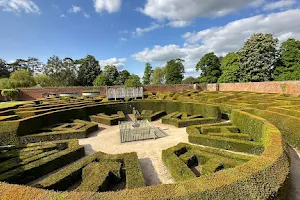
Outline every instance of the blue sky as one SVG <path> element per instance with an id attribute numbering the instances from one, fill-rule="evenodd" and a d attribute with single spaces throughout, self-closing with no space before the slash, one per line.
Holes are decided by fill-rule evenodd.
<path id="1" fill-rule="evenodd" d="M 224 55 L 229 52 L 238 50 L 249 36 L 256 32 L 272 33 L 282 42 L 290 36 L 300 40 L 300 24 L 300 20 L 299 0 L 196 0 L 52 0 L 0 0 L 0 58 L 4 59 L 9 62 L 19 58 L 36 57 L 45 63 L 51 55 L 56 55 L 62 58 L 69 57 L 76 59 L 82 58 L 89 54 L 94 55 L 99 61 L 102 68 L 109 63 L 139 75 L 143 73 L 145 62 L 149 62 L 155 67 L 164 65 L 168 60 L 179 57 L 185 60 L 186 75 L 198 76 L 199 72 L 195 72 L 195 65 L 204 54 L 212 51 L 219 55 Z"/>

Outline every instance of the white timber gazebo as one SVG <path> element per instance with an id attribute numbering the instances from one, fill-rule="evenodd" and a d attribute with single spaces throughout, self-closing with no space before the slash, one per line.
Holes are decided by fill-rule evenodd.
<path id="1" fill-rule="evenodd" d="M 111 88 L 107 88 L 107 93 L 106 95 L 108 99 L 117 99 L 129 97 L 137 99 L 138 98 L 143 98 L 143 87 L 123 88 L 125 87 L 109 87 Z"/>

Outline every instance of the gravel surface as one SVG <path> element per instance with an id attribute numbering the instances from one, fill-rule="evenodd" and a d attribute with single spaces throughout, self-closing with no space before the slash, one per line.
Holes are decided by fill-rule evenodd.
<path id="1" fill-rule="evenodd" d="M 152 123 L 154 126 L 159 127 L 165 131 L 168 136 L 166 137 L 154 140 L 150 140 L 122 143 L 120 142 L 119 127 L 115 126 L 110 127 L 102 124 L 99 124 L 100 129 L 89 136 L 89 138 L 79 140 L 80 144 L 85 146 L 86 152 L 89 155 L 95 152 L 101 151 L 110 154 L 117 154 L 129 152 L 137 152 L 140 163 L 142 167 L 145 180 L 147 185 L 174 183 L 174 181 L 165 165 L 164 164 L 161 158 L 162 150 L 172 147 L 176 145 L 181 142 L 188 143 L 188 136 L 186 132 L 186 128 L 177 128 L 173 126 L 164 124 L 163 125 L 160 120 Z"/>
<path id="2" fill-rule="evenodd" d="M 290 156 L 291 160 L 291 166 L 290 181 L 289 200 L 299 200 L 300 198 L 300 152 L 298 149 L 294 149 L 291 147 L 289 147 Z"/>

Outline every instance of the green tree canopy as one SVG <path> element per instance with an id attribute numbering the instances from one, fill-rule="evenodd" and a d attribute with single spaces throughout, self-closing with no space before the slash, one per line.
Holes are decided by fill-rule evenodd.
<path id="1" fill-rule="evenodd" d="M 24 69 L 28 70 L 27 65 L 27 60 L 22 59 L 18 59 L 13 62 L 9 64 L 10 68 L 12 72 L 22 69 Z"/>
<path id="2" fill-rule="evenodd" d="M 7 78 L 11 75 L 10 74 L 7 63 L 6 64 L 5 60 L 0 59 L 0 78 Z"/>
<path id="3" fill-rule="evenodd" d="M 272 34 L 267 34 L 257 33 L 259 34 L 254 34 L 247 40 L 242 48 L 237 52 L 239 59 L 239 63 L 240 82 L 253 82 L 270 81 L 272 78 L 272 73 L 274 66 L 276 55 L 276 46 L 278 42 L 278 39 L 273 38 Z"/>
<path id="4" fill-rule="evenodd" d="M 34 77 L 36 84 L 40 85 L 42 87 L 50 87 L 56 85 L 54 84 L 53 83 L 50 77 L 45 74 L 38 74 L 34 76 Z"/>
<path id="5" fill-rule="evenodd" d="M 153 72 L 152 67 L 150 63 L 146 63 L 144 74 L 143 79 L 143 83 L 144 85 L 148 85 L 150 84 L 150 80 L 152 72 Z"/>
<path id="6" fill-rule="evenodd" d="M 156 67 L 153 71 L 151 78 L 151 85 L 162 85 L 164 83 L 165 79 L 165 68 L 161 67 Z"/>
<path id="7" fill-rule="evenodd" d="M 74 85 L 75 79 L 75 72 L 72 64 L 69 64 L 74 61 L 68 58 L 62 60 L 57 56 L 53 56 L 48 59 L 47 63 L 44 68 L 45 74 L 51 78 L 53 86 L 70 86 Z"/>
<path id="8" fill-rule="evenodd" d="M 184 60 L 178 58 L 176 59 L 175 59 L 168 61 L 166 66 L 165 67 L 165 74 L 166 84 L 181 84 L 182 80 L 183 80 L 185 71 L 184 66 L 183 64 Z"/>
<path id="9" fill-rule="evenodd" d="M 38 58 L 30 57 L 27 59 L 18 59 L 9 65 L 11 69 L 12 72 L 20 69 L 24 69 L 28 70 L 31 74 L 33 74 L 37 72 L 42 72 L 43 68 L 43 63 L 39 61 L 39 59 Z"/>
<path id="10" fill-rule="evenodd" d="M 111 65 L 107 65 L 109 66 L 105 66 L 103 72 L 104 76 L 106 76 L 108 80 L 108 84 L 109 86 L 116 85 L 117 83 L 117 79 L 119 75 L 119 73 L 116 67 L 117 66 Z"/>
<path id="11" fill-rule="evenodd" d="M 129 78 L 130 74 L 127 70 L 121 70 L 123 71 L 119 72 L 119 76 L 118 76 L 116 81 L 116 85 L 124 85 L 126 80 Z"/>
<path id="12" fill-rule="evenodd" d="M 95 58 L 94 56 L 90 55 L 89 55 L 85 58 L 81 59 L 75 62 L 79 65 L 79 67 L 77 79 L 77 84 L 81 86 L 92 86 L 93 84 L 93 82 L 96 78 L 101 72 L 99 63 Z"/>
<path id="13" fill-rule="evenodd" d="M 29 71 L 24 69 L 20 69 L 12 73 L 9 79 L 9 81 L 12 89 L 13 88 L 31 87 L 32 87 L 36 85 L 36 83 L 33 77 Z"/>
<path id="14" fill-rule="evenodd" d="M 137 87 L 141 86 L 140 77 L 138 75 L 132 74 L 125 82 L 125 87 Z"/>
<path id="15" fill-rule="evenodd" d="M 97 76 L 97 78 L 93 81 L 93 85 L 96 86 L 108 86 L 109 84 L 109 80 L 107 76 L 106 77 L 104 73 L 101 73 L 101 74 Z"/>
<path id="16" fill-rule="evenodd" d="M 0 78 L 0 89 L 8 89 L 12 88 L 10 83 L 10 79 L 8 78 Z"/>
<path id="17" fill-rule="evenodd" d="M 239 80 L 239 74 L 238 70 L 239 66 L 239 62 L 238 57 L 236 53 L 230 52 L 232 53 L 228 53 L 222 60 L 221 69 L 223 73 L 222 74 L 219 78 L 218 81 L 220 83 L 229 83 L 238 82 Z"/>
<path id="18" fill-rule="evenodd" d="M 192 76 L 185 78 L 182 82 L 182 84 L 193 84 L 197 83 L 197 80 L 193 77 Z"/>
<path id="19" fill-rule="evenodd" d="M 278 81 L 295 80 L 300 80 L 300 41 L 298 40 L 293 39 L 289 38 L 288 40 L 282 43 L 279 52 L 279 57 L 276 62 L 275 67 L 276 65 L 274 72 L 274 80 Z"/>
<path id="20" fill-rule="evenodd" d="M 221 76 L 222 72 L 220 68 L 221 67 L 220 58 L 215 55 L 215 54 L 211 52 L 204 55 L 197 64 L 196 66 L 196 70 L 198 71 L 201 70 L 201 74 L 198 80 L 203 83 L 216 83 L 219 77 Z"/>

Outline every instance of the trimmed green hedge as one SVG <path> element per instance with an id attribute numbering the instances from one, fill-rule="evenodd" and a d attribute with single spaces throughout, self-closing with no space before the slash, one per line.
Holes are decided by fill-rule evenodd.
<path id="1" fill-rule="evenodd" d="M 170 148 L 162 152 L 162 158 L 169 170 L 173 178 L 177 181 L 182 181 L 191 179 L 196 178 L 196 176 L 189 167 L 199 163 L 202 167 L 200 174 L 205 175 L 213 173 L 216 168 L 212 167 L 213 163 L 210 163 L 211 160 L 217 160 L 219 164 L 221 164 L 225 169 L 234 167 L 238 165 L 248 161 L 257 156 L 243 155 L 227 152 L 223 152 L 220 150 L 207 147 L 203 147 L 181 143 L 179 145 Z"/>
<path id="2" fill-rule="evenodd" d="M 25 184 L 51 172 L 73 162 L 78 159 L 84 156 L 84 149 L 82 146 L 69 143 L 66 149 L 41 158 L 28 163 L 23 163 L 26 164 L 21 166 L 17 165 L 14 166 L 18 167 L 0 174 L 0 181 L 4 181 L 10 183 Z M 15 164 L 15 161 L 16 160 L 10 160 L 10 166 Z M 57 143 L 62 143 L 61 141 Z"/>
<path id="3" fill-rule="evenodd" d="M 73 123 L 81 125 L 77 129 L 76 127 L 72 128 L 68 128 L 56 129 L 51 130 L 51 128 L 46 132 L 41 131 L 40 133 L 27 135 L 19 138 L 21 144 L 50 141 L 59 140 L 79 139 L 88 137 L 89 134 L 97 130 L 98 128 L 98 124 L 90 122 L 79 120 L 74 120 Z M 69 123 L 65 124 L 68 125 L 68 124 Z"/>
<path id="4" fill-rule="evenodd" d="M 153 111 L 151 110 L 143 110 L 141 114 L 142 115 L 137 118 L 140 120 L 144 120 L 153 121 L 157 120 L 166 115 L 168 114 L 164 111 L 158 111 L 153 113 Z"/>
<path id="5" fill-rule="evenodd" d="M 180 128 L 194 125 L 205 124 L 215 123 L 220 121 L 220 119 L 218 119 L 210 117 L 206 118 L 203 118 L 199 115 L 193 115 L 188 117 L 186 113 L 176 112 L 172 112 L 174 113 L 171 113 L 162 118 L 162 123 L 167 124 L 169 124 L 177 127 Z"/>
<path id="6" fill-rule="evenodd" d="M 81 191 L 88 192 L 86 191 L 97 192 L 103 192 L 108 190 L 111 183 L 117 181 L 121 179 L 121 163 L 119 162 L 92 162 L 82 169 L 82 182 L 80 185 L 76 190 L 77 191 Z"/>
<path id="7" fill-rule="evenodd" d="M 44 199 L 143 199 L 286 199 L 286 191 L 284 191 L 289 175 L 289 161 L 285 144 L 278 129 L 266 120 L 251 114 L 257 112 L 255 109 L 246 111 L 236 110 L 230 110 L 232 122 L 241 130 L 242 134 L 246 134 L 253 138 L 255 143 L 260 143 L 264 150 L 259 156 L 255 156 L 249 161 L 230 169 L 222 170 L 207 176 L 203 176 L 199 178 L 188 178 L 173 184 L 161 185 L 163 184 L 146 187 L 133 177 L 143 177 L 141 172 L 132 171 L 133 175 L 129 178 L 129 174 L 126 174 L 126 180 L 131 180 L 133 185 L 137 184 L 142 187 L 115 192 L 96 193 L 58 192 L 41 190 L 22 186 L 8 185 L 0 183 L 0 194 L 2 199 L 27 199 L 37 198 Z M 216 105 L 201 104 L 194 102 L 183 103 L 179 101 L 168 101 L 145 100 L 141 101 L 134 101 L 127 103 L 108 103 L 56 111 L 39 115 L 38 119 L 34 117 L 9 122 L 0 122 L 0 128 L 4 127 L 7 134 L 0 133 L 2 136 L 12 140 L 16 136 L 26 135 L 29 133 L 33 133 L 43 127 L 63 122 L 67 119 L 73 118 L 86 119 L 90 115 L 108 111 L 107 115 L 122 111 L 127 114 L 132 112 L 132 107 L 136 107 L 139 111 L 144 110 L 152 110 L 155 112 L 165 110 L 169 114 L 176 111 L 183 112 L 193 115 L 200 115 L 206 118 L 211 117 L 215 119 L 220 119 L 221 115 L 220 109 Z M 56 184 L 67 185 L 68 181 L 74 183 L 78 179 L 70 179 L 78 173 L 81 178 L 82 168 L 77 166 L 77 170 L 71 170 L 73 164 L 47 177 L 49 189 Z M 204 170 L 206 174 L 216 171 L 220 167 L 216 161 L 212 160 L 210 164 L 207 160 Z M 187 166 L 197 152 L 196 151 L 189 154 L 179 155 L 179 159 Z M 180 95 L 186 99 L 192 101 L 196 94 L 192 93 Z M 116 156 L 101 154 L 102 159 L 121 159 Z M 177 155 L 173 153 L 165 156 L 166 160 L 171 162 Z M 228 136 L 218 135 L 210 135 L 210 136 L 223 138 Z M 185 174 L 180 168 L 174 171 Z M 199 161 L 207 158 L 204 156 L 199 156 Z M 248 95 L 249 99 L 254 98 L 252 97 L 258 94 Z M 174 167 L 171 163 L 168 167 Z M 255 105 L 246 103 L 244 105 Z M 53 182 L 49 181 L 51 176 Z M 198 153 L 204 155 L 203 152 Z M 127 162 L 123 159 L 123 163 Z M 133 165 L 132 169 L 136 169 Z M 40 187 L 45 188 L 41 184 Z M 16 125 L 16 127 L 9 127 Z"/>
<path id="8" fill-rule="evenodd" d="M 126 119 L 126 118 L 123 112 L 122 111 L 118 111 L 117 114 L 109 115 L 103 114 L 103 113 L 96 115 L 90 116 L 91 121 L 94 122 L 100 123 L 103 124 L 110 125 L 108 126 L 118 125 L 118 122 L 121 121 L 125 121 Z"/>
<path id="9" fill-rule="evenodd" d="M 126 179 L 126 188 L 130 189 L 137 188 L 145 186 L 142 170 L 138 160 L 137 153 L 130 153 L 115 155 L 110 155 L 100 152 L 94 154 L 84 158 L 74 163 L 44 179 L 38 182 L 35 187 L 47 189 L 52 189 L 62 191 L 66 190 L 68 188 L 78 181 L 81 180 L 83 168 L 89 164 L 96 161 L 100 163 L 110 161 L 120 161 L 124 163 L 124 167 Z"/>
<path id="10" fill-rule="evenodd" d="M 40 129 L 54 124 L 66 122 L 71 119 L 75 119 L 88 120 L 90 115 L 95 115 L 99 113 L 104 112 L 108 115 L 116 113 L 119 111 L 126 113 L 132 113 L 133 106 L 138 110 L 152 110 L 156 112 L 164 110 L 169 113 L 179 110 L 188 113 L 192 115 L 200 115 L 206 118 L 212 117 L 218 119 L 222 116 L 220 110 L 217 106 L 212 105 L 197 103 L 184 103 L 176 101 L 167 101 L 145 100 L 139 100 L 126 103 L 116 102 L 101 103 L 82 106 L 82 107 L 69 108 L 45 113 L 22 119 L 11 121 L 6 121 L 0 122 L 0 144 L 19 144 L 18 137 L 26 136 L 27 135 L 36 133 Z"/>
<path id="11" fill-rule="evenodd" d="M 294 147 L 300 147 L 300 136 L 299 132 L 300 128 L 300 119 L 294 116 L 290 115 L 291 111 L 282 111 L 283 109 L 278 110 L 272 109 L 268 110 L 248 109 L 244 111 L 246 111 L 256 115 L 264 118 L 269 121 L 277 127 L 281 132 L 284 138 L 287 142 L 289 144 Z"/>

